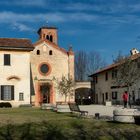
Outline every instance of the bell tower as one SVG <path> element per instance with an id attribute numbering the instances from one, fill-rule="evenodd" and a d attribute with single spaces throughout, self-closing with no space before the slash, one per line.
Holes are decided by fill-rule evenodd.
<path id="1" fill-rule="evenodd" d="M 39 38 L 40 39 L 44 40 L 45 39 L 50 41 L 51 42 L 55 43 L 57 46 L 57 38 L 58 40 L 57 33 L 57 28 L 53 27 L 42 27 L 38 30 Z"/>

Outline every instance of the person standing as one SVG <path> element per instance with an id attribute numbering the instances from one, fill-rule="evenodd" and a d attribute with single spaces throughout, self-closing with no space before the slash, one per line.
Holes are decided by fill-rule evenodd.
<path id="1" fill-rule="evenodd" d="M 124 108 L 128 107 L 127 106 L 128 98 L 128 92 L 126 90 L 123 94 L 122 99 L 123 97 Z"/>

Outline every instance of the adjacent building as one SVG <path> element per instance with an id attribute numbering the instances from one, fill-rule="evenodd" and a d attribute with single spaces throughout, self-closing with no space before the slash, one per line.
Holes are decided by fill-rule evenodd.
<path id="1" fill-rule="evenodd" d="M 116 69 L 120 64 L 119 62 L 108 66 L 98 71 L 91 75 L 89 76 L 92 77 L 92 82 L 91 82 L 93 94 L 94 96 L 94 103 L 101 104 L 103 104 L 108 101 L 112 101 L 112 103 L 117 104 L 122 104 L 122 95 L 125 90 L 127 90 L 127 87 L 119 87 L 115 86 L 114 82 L 116 77 L 117 77 L 117 69 Z M 130 93 L 133 98 L 131 99 L 134 101 L 139 98 L 140 98 L 140 85 L 138 82 L 137 85 L 133 86 L 132 84 Z M 129 56 L 133 59 L 136 59 L 140 57 L 140 53 L 135 49 L 132 49 L 131 52 L 131 56 Z"/>
<path id="2" fill-rule="evenodd" d="M 30 52 L 34 49 L 32 44 L 30 40 L 26 39 L 6 38 L 0 38 L 0 102 L 9 102 L 13 105 L 11 106 L 18 106 L 22 104 L 29 104 L 31 103 L 30 92 Z"/>

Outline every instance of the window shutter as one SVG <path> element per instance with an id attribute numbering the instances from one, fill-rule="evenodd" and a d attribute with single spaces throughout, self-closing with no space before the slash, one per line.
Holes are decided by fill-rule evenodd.
<path id="1" fill-rule="evenodd" d="M 4 54 L 4 65 L 10 65 L 10 54 Z"/>
<path id="2" fill-rule="evenodd" d="M 4 96 L 4 86 L 1 86 L 1 100 L 3 100 Z"/>
<path id="3" fill-rule="evenodd" d="M 14 100 L 14 86 L 11 86 L 11 100 Z"/>
<path id="4" fill-rule="evenodd" d="M 7 64 L 10 65 L 10 55 L 7 55 Z"/>

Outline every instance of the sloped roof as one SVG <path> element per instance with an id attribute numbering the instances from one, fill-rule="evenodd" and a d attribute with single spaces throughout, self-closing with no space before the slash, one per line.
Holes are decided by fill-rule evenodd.
<path id="1" fill-rule="evenodd" d="M 97 74 L 110 70 L 114 68 L 115 68 L 123 63 L 123 61 L 115 63 L 114 63 L 104 68 L 97 71 L 91 75 L 88 76 L 91 77 Z M 140 53 L 132 55 L 129 57 L 131 60 L 134 60 L 140 57 Z"/>
<path id="2" fill-rule="evenodd" d="M 65 49 L 59 47 L 59 46 L 54 43 L 50 41 L 45 39 L 42 39 L 33 44 L 34 48 L 35 47 L 40 44 L 44 42 L 45 42 L 56 49 L 67 55 L 68 55 L 69 51 L 68 53 Z M 73 55 L 75 54 L 71 51 L 70 54 Z"/>
<path id="3" fill-rule="evenodd" d="M 28 39 L 24 39 L 10 38 L 0 38 L 0 48 L 2 45 L 2 47 L 6 46 L 11 47 L 33 47 L 33 46 L 30 40 Z"/>
<path id="4" fill-rule="evenodd" d="M 10 38 L 0 38 L 0 49 L 11 49 L 9 50 L 13 49 L 17 49 L 20 50 L 18 49 L 23 50 L 21 49 L 26 50 L 33 50 L 34 49 L 32 44 L 30 40 L 28 39 L 24 39 Z"/>

